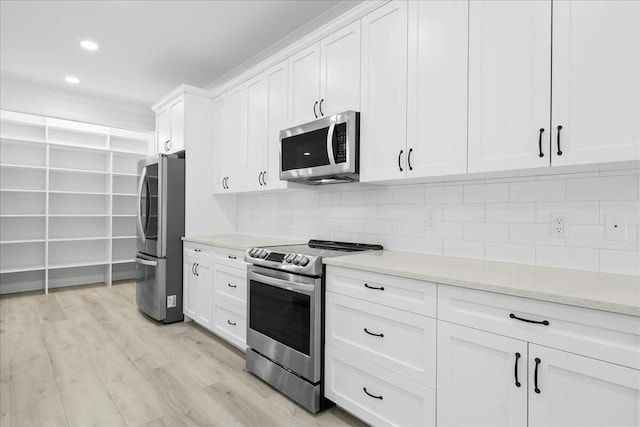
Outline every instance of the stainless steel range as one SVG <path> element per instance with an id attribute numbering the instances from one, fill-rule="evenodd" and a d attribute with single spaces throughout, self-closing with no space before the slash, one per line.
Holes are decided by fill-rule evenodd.
<path id="1" fill-rule="evenodd" d="M 379 245 L 311 240 L 307 244 L 253 248 L 246 251 L 244 260 L 248 263 L 247 338 L 246 368 L 250 371 L 313 413 L 321 410 L 325 404 L 322 378 L 323 372 L 324 316 L 324 273 L 323 258 L 344 255 L 350 252 L 384 249 Z"/>

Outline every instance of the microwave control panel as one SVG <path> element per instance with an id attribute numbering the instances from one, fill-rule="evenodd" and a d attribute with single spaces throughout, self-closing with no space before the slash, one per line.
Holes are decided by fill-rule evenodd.
<path id="1" fill-rule="evenodd" d="M 335 126 L 335 133 L 337 141 L 336 147 L 338 151 L 334 153 L 335 161 L 337 163 L 342 163 L 346 162 L 347 150 L 347 127 L 346 123 L 340 123 Z"/>

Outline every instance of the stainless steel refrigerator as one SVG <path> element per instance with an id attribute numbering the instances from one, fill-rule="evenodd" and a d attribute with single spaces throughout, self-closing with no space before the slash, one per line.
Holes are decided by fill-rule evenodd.
<path id="1" fill-rule="evenodd" d="M 137 243 L 136 266 L 136 301 L 140 310 L 156 320 L 169 323 L 183 320 L 182 299 L 182 243 L 181 238 L 184 234 L 185 216 L 185 166 L 184 151 L 176 154 L 151 156 L 139 161 L 138 166 L 139 181 L 137 199 Z"/>

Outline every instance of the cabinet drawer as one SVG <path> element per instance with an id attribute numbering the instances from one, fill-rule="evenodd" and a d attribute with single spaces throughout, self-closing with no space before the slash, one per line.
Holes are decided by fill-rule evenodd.
<path id="1" fill-rule="evenodd" d="M 434 319 L 329 292 L 326 292 L 326 343 L 343 350 L 428 386 L 435 388 L 436 350 L 436 320 Z"/>
<path id="2" fill-rule="evenodd" d="M 246 270 L 247 263 L 244 262 L 244 251 L 237 250 L 224 248 L 220 247 L 215 247 L 215 262 L 219 264 Z"/>
<path id="3" fill-rule="evenodd" d="M 246 352 L 246 311 L 239 309 L 225 299 L 218 296 L 214 299 L 213 316 L 213 331 L 220 336 L 241 350 Z"/>
<path id="4" fill-rule="evenodd" d="M 206 245 L 189 242 L 183 242 L 183 255 L 186 256 L 197 258 L 201 260 L 211 260 L 213 255 L 213 247 Z"/>
<path id="5" fill-rule="evenodd" d="M 216 297 L 221 295 L 235 302 L 239 307 L 244 309 L 246 307 L 247 287 L 247 271 L 222 265 L 216 265 L 214 273 L 214 290 Z"/>
<path id="6" fill-rule="evenodd" d="M 630 367 L 640 370 L 640 317 L 619 314 L 487 292 L 443 285 L 438 285 L 438 315 L 439 319 L 488 331 L 534 343 L 563 350 Z M 540 322 L 547 321 L 548 324 L 525 322 L 517 318 Z"/>
<path id="7" fill-rule="evenodd" d="M 327 266 L 327 274 L 326 283 L 327 291 L 333 292 L 373 302 L 394 308 L 432 317 L 436 317 L 436 284 L 398 277 L 333 266 Z"/>
<path id="8" fill-rule="evenodd" d="M 325 396 L 337 404 L 372 425 L 425 426 L 435 426 L 435 390 L 426 387 L 331 346 L 327 345 L 325 349 Z M 370 396 L 382 397 L 382 399 Z"/>

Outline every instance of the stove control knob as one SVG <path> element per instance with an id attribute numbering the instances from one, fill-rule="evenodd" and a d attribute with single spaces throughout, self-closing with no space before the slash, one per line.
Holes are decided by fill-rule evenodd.
<path id="1" fill-rule="evenodd" d="M 309 259 L 305 256 L 301 256 L 303 257 L 299 260 L 299 265 L 304 267 L 305 266 L 309 263 Z"/>
<path id="2" fill-rule="evenodd" d="M 292 262 L 296 265 L 299 265 L 299 263 L 302 257 L 302 255 L 296 255 Z"/>
<path id="3" fill-rule="evenodd" d="M 292 254 L 286 254 L 285 258 L 284 259 L 285 262 L 287 263 L 291 263 L 294 257 Z"/>
<path id="4" fill-rule="evenodd" d="M 259 258 L 263 259 L 267 257 L 268 253 L 269 252 L 263 249 L 261 249 L 259 254 Z"/>
<path id="5" fill-rule="evenodd" d="M 254 257 L 255 257 L 256 254 L 258 250 L 257 248 L 251 248 L 249 252 L 249 256 Z"/>

